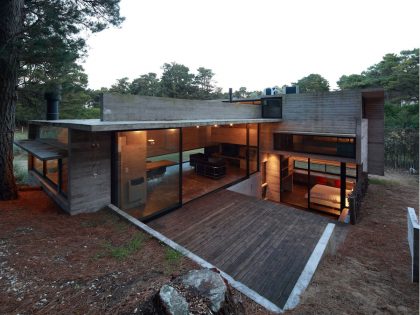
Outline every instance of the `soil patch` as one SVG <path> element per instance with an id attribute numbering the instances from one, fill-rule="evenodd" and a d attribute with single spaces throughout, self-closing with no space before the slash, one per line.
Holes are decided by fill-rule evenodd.
<path id="1" fill-rule="evenodd" d="M 89 314 L 124 314 L 141 313 L 140 306 L 151 298 L 161 286 L 175 277 L 193 269 L 200 269 L 197 265 L 105 210 L 96 213 L 70 216 L 62 211 L 41 191 L 21 191 L 18 201 L 0 202 L 0 314 L 20 313 L 30 314 L 78 313 Z M 340 244 L 335 253 L 326 255 L 319 267 L 299 306 L 287 314 L 418 314 L 418 285 L 410 283 L 410 259 L 406 235 L 406 206 L 418 208 L 418 179 L 404 175 L 393 174 L 384 182 L 378 181 L 370 186 L 362 208 L 360 224 L 342 227 L 347 236 Z M 235 290 L 233 295 L 244 304 L 246 314 L 261 315 L 270 313 Z"/>
<path id="2" fill-rule="evenodd" d="M 406 222 L 406 215 L 407 207 L 412 207 L 418 210 L 419 199 L 418 190 L 418 177 L 394 172 L 380 179 L 379 184 L 370 184 L 368 191 L 363 203 L 360 223 L 353 226 L 347 226 L 347 237 L 334 254 L 326 255 L 320 265 L 298 308 L 286 314 L 419 314 L 419 286 L 410 282 L 411 262 L 407 239 Z"/>

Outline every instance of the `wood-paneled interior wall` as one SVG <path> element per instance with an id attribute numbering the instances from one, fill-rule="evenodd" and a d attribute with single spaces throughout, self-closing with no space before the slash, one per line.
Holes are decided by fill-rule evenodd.
<path id="1" fill-rule="evenodd" d="M 199 128 L 195 127 L 182 128 L 182 132 L 183 150 L 186 151 L 195 149 L 202 148 L 208 145 L 210 140 L 211 128 L 210 126 L 200 126 Z"/>
<path id="2" fill-rule="evenodd" d="M 276 202 L 280 202 L 280 156 L 275 154 L 266 154 L 261 157 L 263 157 L 263 161 L 267 161 L 266 168 L 267 195 L 266 196 L 268 199 Z"/>

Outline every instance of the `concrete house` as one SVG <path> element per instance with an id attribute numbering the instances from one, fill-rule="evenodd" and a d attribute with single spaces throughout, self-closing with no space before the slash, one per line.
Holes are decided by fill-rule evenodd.
<path id="1" fill-rule="evenodd" d="M 338 217 L 349 207 L 348 196 L 356 186 L 361 175 L 367 173 L 384 175 L 384 94 L 382 90 L 347 90 L 335 92 L 273 95 L 251 100 L 215 101 L 186 100 L 141 96 L 104 94 L 101 106 L 101 120 L 39 120 L 30 122 L 28 138 L 15 143 L 29 153 L 28 165 L 30 174 L 64 210 L 71 214 L 96 211 L 111 203 L 138 218 L 147 220 L 178 208 L 189 201 L 223 188 L 300 208 L 323 212 Z"/>

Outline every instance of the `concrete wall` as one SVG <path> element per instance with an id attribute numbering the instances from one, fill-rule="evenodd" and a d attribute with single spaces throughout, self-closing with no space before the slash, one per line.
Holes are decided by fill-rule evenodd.
<path id="1" fill-rule="evenodd" d="M 69 182 L 70 182 L 68 195 L 69 205 L 69 213 L 74 214 L 85 212 L 94 212 L 108 205 L 111 201 L 111 134 L 108 132 L 88 132 L 76 130 L 70 130 L 69 157 Z"/>
<path id="2" fill-rule="evenodd" d="M 346 91 L 316 93 L 294 94 L 288 94 L 283 96 L 283 121 L 275 128 L 279 131 L 292 131 L 321 133 L 352 134 L 356 133 L 356 121 L 361 119 L 361 108 L 362 100 L 360 91 L 356 90 L 344 90 Z"/>
<path id="3" fill-rule="evenodd" d="M 280 156 L 275 154 L 262 154 L 262 162 L 266 161 L 266 172 L 267 192 L 266 197 L 270 200 L 280 202 Z"/>
<path id="4" fill-rule="evenodd" d="M 253 197 L 259 198 L 260 200 L 261 196 L 261 176 L 259 172 L 252 175 L 247 179 L 238 183 L 238 184 L 229 187 L 228 190 L 232 191 Z"/>
<path id="5" fill-rule="evenodd" d="M 368 120 L 366 119 L 362 119 L 361 126 L 361 133 L 360 140 L 361 138 L 360 149 L 361 161 L 357 163 L 363 165 L 363 172 L 367 172 L 368 170 Z"/>
<path id="6" fill-rule="evenodd" d="M 374 94 L 364 93 L 363 95 L 364 117 L 369 120 L 368 137 L 368 172 L 371 174 L 384 175 L 384 99 L 382 94 L 382 96 Z"/>
<path id="7" fill-rule="evenodd" d="M 250 119 L 261 118 L 261 107 L 254 105 L 234 103 L 225 103 L 219 100 L 188 100 L 145 96 L 131 95 L 104 94 L 102 99 L 101 114 L 102 121 L 138 121 L 175 120 L 208 119 Z"/>

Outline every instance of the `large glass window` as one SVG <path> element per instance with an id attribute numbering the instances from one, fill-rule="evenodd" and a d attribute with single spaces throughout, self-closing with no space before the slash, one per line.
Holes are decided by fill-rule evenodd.
<path id="1" fill-rule="evenodd" d="M 244 178 L 248 175 L 247 171 L 249 166 L 251 172 L 255 172 L 257 168 L 258 150 L 257 151 L 258 139 L 258 129 L 257 125 L 250 125 L 250 131 L 246 124 L 226 125 L 200 126 L 184 128 L 182 132 L 183 160 L 182 170 L 183 192 L 182 198 L 183 202 L 187 202 L 198 197 L 222 187 L 233 183 Z M 248 150 L 248 140 L 251 144 Z M 249 163 L 247 158 L 249 155 Z"/>
<path id="2" fill-rule="evenodd" d="M 308 208 L 308 197 L 309 199 L 308 189 L 309 171 L 307 167 L 308 163 L 308 159 L 307 158 L 296 160 L 296 157 L 283 155 L 280 158 L 280 201 L 296 206 L 303 208 Z M 299 169 L 294 167 L 295 164 L 302 166 L 307 166 Z"/>
<path id="3" fill-rule="evenodd" d="M 180 205 L 180 184 L 179 163 L 180 157 L 179 150 L 180 134 L 179 129 L 163 129 L 161 130 L 145 130 L 122 132 L 118 132 L 118 169 L 119 207 L 131 214 L 139 218 L 147 218 L 160 212 Z"/>
<path id="4" fill-rule="evenodd" d="M 42 176 L 44 175 L 44 168 L 43 161 L 35 157 L 34 156 L 32 161 L 33 169 L 34 170 L 39 174 Z"/>
<path id="5" fill-rule="evenodd" d="M 322 136 L 312 135 L 285 134 L 281 133 L 274 133 L 273 138 L 274 150 L 318 154 L 343 157 L 354 158 L 356 153 L 355 138 Z"/>
<path id="6" fill-rule="evenodd" d="M 68 162 L 67 158 L 61 160 L 61 192 L 65 195 L 69 194 L 68 193 Z"/>
<path id="7" fill-rule="evenodd" d="M 259 155 L 258 148 L 258 124 L 250 124 L 248 125 L 249 137 L 249 173 L 252 174 L 258 171 L 258 153 Z"/>
<path id="8" fill-rule="evenodd" d="M 39 134 L 39 138 L 46 142 L 52 143 L 57 145 L 58 144 L 68 144 L 68 130 L 69 129 L 65 128 L 50 126 L 41 126 L 40 129 Z"/>
<path id="9" fill-rule="evenodd" d="M 48 180 L 48 182 L 52 184 L 51 187 L 61 193 L 65 196 L 67 196 L 68 179 L 67 164 L 67 158 L 60 159 L 56 159 L 43 161 L 31 155 L 32 163 L 32 170 L 36 172 L 40 176 Z"/>
<path id="10" fill-rule="evenodd" d="M 288 156 L 282 155 L 280 161 L 281 171 L 280 180 L 281 201 L 287 203 L 300 207 L 318 210 L 334 215 L 339 215 L 343 209 L 348 207 L 348 196 L 351 192 L 356 182 L 355 174 L 356 170 L 356 165 L 352 163 L 344 163 L 336 161 L 319 160 L 293 156 Z"/>
<path id="11" fill-rule="evenodd" d="M 59 164 L 58 160 L 47 160 L 45 166 L 46 167 L 45 172 L 45 176 L 52 182 L 56 185 L 58 185 L 59 175 Z"/>

